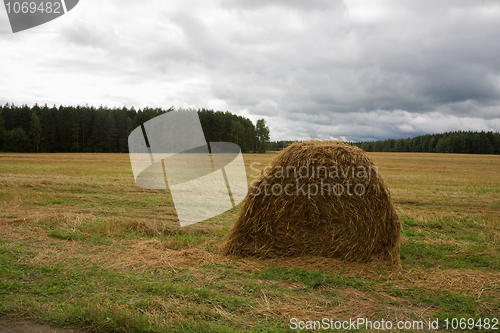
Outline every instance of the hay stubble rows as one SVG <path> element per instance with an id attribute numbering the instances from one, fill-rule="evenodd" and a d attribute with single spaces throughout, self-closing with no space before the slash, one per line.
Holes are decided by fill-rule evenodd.
<path id="1" fill-rule="evenodd" d="M 324 317 L 342 319 L 357 316 L 372 318 L 422 320 L 438 316 L 490 316 L 500 313 L 500 225 L 500 156 L 370 153 L 370 157 L 378 167 L 391 192 L 397 213 L 403 221 L 401 243 L 401 267 L 388 266 L 381 263 L 346 263 L 336 259 L 311 256 L 267 259 L 243 258 L 222 255 L 218 249 L 237 216 L 237 208 L 202 223 L 183 228 L 178 227 L 172 200 L 165 191 L 148 191 L 135 186 L 127 154 L 0 154 L 0 258 L 2 262 L 0 296 L 0 312 L 52 322 L 59 325 L 70 324 L 106 331 L 120 328 L 130 331 L 182 330 L 188 327 L 202 331 L 247 331 L 254 327 L 277 331 L 285 329 L 289 318 L 316 319 Z M 275 154 L 245 154 L 249 182 L 257 176 L 249 166 L 259 164 L 261 169 L 272 160 Z"/>

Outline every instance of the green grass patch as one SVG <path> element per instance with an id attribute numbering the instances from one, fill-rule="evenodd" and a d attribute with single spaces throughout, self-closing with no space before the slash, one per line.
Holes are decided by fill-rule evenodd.
<path id="1" fill-rule="evenodd" d="M 17 256 L 15 251 L 2 248 L 0 252 L 0 300 L 2 313 L 9 313 L 17 311 L 19 301 L 28 306 L 30 314 L 63 325 L 74 324 L 101 332 L 126 330 L 136 332 L 182 332 L 186 331 L 201 332 L 235 332 L 241 330 L 229 321 L 221 322 L 222 317 L 214 310 L 215 306 L 230 312 L 234 315 L 241 314 L 247 307 L 254 304 L 251 300 L 225 293 L 220 293 L 205 287 L 197 287 L 191 284 L 192 280 L 181 277 L 188 272 L 156 275 L 133 273 L 104 269 L 99 266 L 87 263 L 75 262 L 69 267 L 62 264 L 36 267 L 31 267 L 19 262 L 18 257 L 23 257 L 27 249 L 19 249 Z M 184 318 L 181 324 L 164 323 L 154 323 L 151 316 L 158 311 L 165 311 L 165 306 L 179 317 Z M 179 274 L 181 279 L 175 279 Z"/>
<path id="2" fill-rule="evenodd" d="M 458 318 L 475 314 L 478 309 L 477 301 L 471 297 L 466 295 L 454 293 L 447 291 L 441 293 L 417 288 L 402 289 L 396 288 L 388 288 L 387 293 L 395 297 L 406 300 L 415 305 L 420 306 L 423 304 L 437 309 L 434 316 L 439 317 L 443 317 L 444 314 L 452 317 Z"/>
<path id="3" fill-rule="evenodd" d="M 338 274 L 334 276 L 327 275 L 327 273 L 317 270 L 308 270 L 296 268 L 290 268 L 273 266 L 268 268 L 267 268 L 256 274 L 257 278 L 274 280 L 291 281 L 303 283 L 305 285 L 312 288 L 316 288 L 322 285 L 333 285 L 343 287 L 361 288 L 365 286 L 367 282 L 366 280 L 356 279 L 348 278 L 350 279 L 344 279 Z"/>
<path id="4" fill-rule="evenodd" d="M 58 239 L 67 240 L 78 240 L 82 238 L 81 235 L 75 232 L 64 232 L 58 229 L 53 229 L 49 234 L 50 237 Z"/>
<path id="5" fill-rule="evenodd" d="M 175 250 L 194 247 L 203 244 L 208 238 L 205 236 L 200 236 L 189 234 L 177 234 L 168 238 L 164 243 L 167 248 Z"/>
<path id="6" fill-rule="evenodd" d="M 417 241 L 410 241 L 405 243 L 401 244 L 400 253 L 401 259 L 404 264 L 415 265 L 422 265 L 426 267 L 436 267 L 472 269 L 482 269 L 492 271 L 500 271 L 500 257 L 494 253 L 474 253 L 479 250 L 476 246 L 464 249 L 457 244 L 435 243 L 431 244 Z"/>

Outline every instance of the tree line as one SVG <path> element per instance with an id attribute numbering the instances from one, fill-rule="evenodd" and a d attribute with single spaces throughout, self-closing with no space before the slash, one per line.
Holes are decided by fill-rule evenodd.
<path id="1" fill-rule="evenodd" d="M 91 106 L 66 106 L 52 107 L 35 105 L 31 106 L 26 105 L 18 106 L 7 104 L 0 108 L 0 151 L 17 152 L 81 152 L 128 153 L 128 137 L 132 130 L 149 120 L 167 112 L 177 112 L 173 107 L 165 110 L 160 108 L 145 108 L 137 110 L 133 107 L 111 108 L 104 106 L 97 107 Z M 243 152 L 265 152 L 268 148 L 270 133 L 264 119 L 259 119 L 255 125 L 247 118 L 226 112 L 203 109 L 197 110 L 204 133 L 207 142 L 232 142 L 238 144 Z"/>
<path id="2" fill-rule="evenodd" d="M 299 141 L 287 140 L 282 140 L 280 141 L 270 141 L 268 145 L 269 146 L 269 150 L 274 151 L 278 151 L 282 150 L 293 143 Z"/>
<path id="3" fill-rule="evenodd" d="M 500 154 L 500 133 L 496 132 L 488 132 L 457 131 L 438 134 L 430 134 L 404 139 L 391 139 L 367 142 L 357 142 L 352 144 L 363 149 L 368 152 L 418 152 L 441 153 L 485 154 Z"/>
<path id="4" fill-rule="evenodd" d="M 488 132 L 456 131 L 439 134 L 430 134 L 404 139 L 391 139 L 374 141 L 358 142 L 352 142 L 349 144 L 359 147 L 368 152 L 418 152 L 441 153 L 487 154 L 500 154 L 500 133 L 496 132 Z M 269 150 L 281 150 L 296 141 L 273 141 L 269 143 Z"/>

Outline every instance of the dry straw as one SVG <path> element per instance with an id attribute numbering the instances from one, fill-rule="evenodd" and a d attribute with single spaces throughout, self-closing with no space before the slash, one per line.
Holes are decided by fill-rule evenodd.
<path id="1" fill-rule="evenodd" d="M 311 141 L 294 143 L 278 154 L 251 185 L 247 196 L 240 209 L 237 220 L 226 236 L 222 249 L 225 255 L 252 256 L 263 258 L 311 255 L 342 259 L 346 261 L 362 262 L 377 261 L 399 262 L 399 249 L 401 222 L 394 208 L 389 191 L 372 160 L 360 149 L 338 141 Z M 286 194 L 278 195 L 289 183 Z M 350 196 L 346 191 L 350 183 Z M 327 191 L 336 186 L 336 191 Z M 343 186 L 345 194 L 340 195 Z M 315 194 L 316 187 L 321 189 Z M 356 185 L 357 193 L 353 192 Z"/>

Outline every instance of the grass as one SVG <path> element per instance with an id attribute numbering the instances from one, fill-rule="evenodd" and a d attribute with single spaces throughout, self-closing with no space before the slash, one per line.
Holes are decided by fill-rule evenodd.
<path id="1" fill-rule="evenodd" d="M 64 240 L 77 240 L 82 237 L 77 233 L 71 232 L 64 232 L 60 230 L 57 229 L 50 231 L 49 236 L 51 237 Z"/>
<path id="2" fill-rule="evenodd" d="M 308 287 L 315 288 L 322 286 L 333 285 L 345 288 L 348 287 L 358 288 L 364 285 L 365 281 L 358 279 L 343 279 L 339 273 L 334 276 L 330 276 L 325 272 L 318 270 L 308 270 L 296 268 L 291 268 L 271 266 L 261 271 L 256 275 L 258 278 L 276 280 L 300 282 L 301 283 Z"/>
<path id="3" fill-rule="evenodd" d="M 344 263 L 333 259 L 311 257 L 261 260 L 220 256 L 218 248 L 235 219 L 237 208 L 204 222 L 184 228 L 179 228 L 172 199 L 167 191 L 141 189 L 134 184 L 128 155 L 97 154 L 0 154 L 0 313 L 19 318 L 29 318 L 57 326 L 74 325 L 97 332 L 287 332 L 291 318 L 306 320 L 361 318 L 427 322 L 439 318 L 440 325 L 448 318 L 497 318 L 500 311 L 500 225 L 499 192 L 500 156 L 438 154 L 370 153 L 390 188 L 398 212 L 403 221 L 400 267 L 388 267 L 379 263 L 365 264 Z M 273 158 L 273 154 L 245 154 L 244 158 L 249 180 Z"/>

